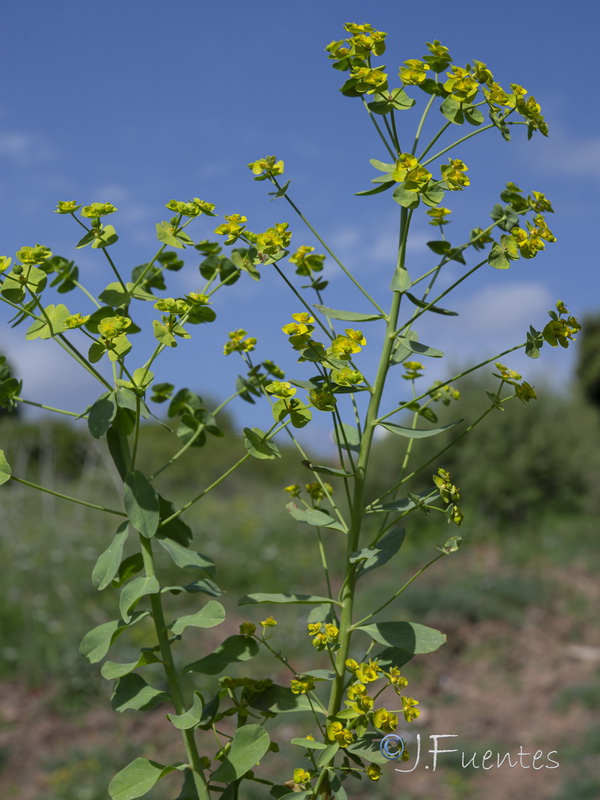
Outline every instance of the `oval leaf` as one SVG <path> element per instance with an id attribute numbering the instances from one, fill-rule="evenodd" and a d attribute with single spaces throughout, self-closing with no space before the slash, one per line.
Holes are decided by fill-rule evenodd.
<path id="1" fill-rule="evenodd" d="M 237 729 L 232 740 L 230 749 L 226 758 L 211 776 L 212 780 L 228 783 L 242 777 L 249 770 L 258 763 L 268 750 L 270 745 L 270 739 L 266 730 L 261 725 L 251 724 Z"/>
<path id="2" fill-rule="evenodd" d="M 117 680 L 111 700 L 111 706 L 116 712 L 121 713 L 127 710 L 149 710 L 164 702 L 169 700 L 169 695 L 165 692 L 152 688 L 139 674 L 128 674 Z"/>
<path id="3" fill-rule="evenodd" d="M 215 627 L 224 621 L 226 615 L 224 607 L 218 602 L 214 601 L 209 601 L 201 610 L 194 614 L 183 616 L 177 619 L 171 626 L 171 630 L 175 635 L 179 635 L 188 627 L 210 628 Z"/>
<path id="4" fill-rule="evenodd" d="M 160 592 L 160 586 L 156 577 L 141 576 L 134 579 L 124 587 L 120 594 L 119 607 L 122 618 L 125 622 L 129 622 L 132 616 L 129 612 L 143 596 Z"/>
<path id="5" fill-rule="evenodd" d="M 188 730 L 196 726 L 201 721 L 203 705 L 201 693 L 197 691 L 194 694 L 193 707 L 183 714 L 179 715 L 167 714 L 167 717 L 175 727 L 181 730 Z"/>
<path id="6" fill-rule="evenodd" d="M 391 423 L 380 422 L 376 424 L 392 433 L 403 437 L 411 439 L 428 438 L 440 434 L 447 430 L 452 428 L 464 420 L 460 419 L 447 425 L 436 428 L 426 429 L 418 429 L 408 428 Z"/>
<path id="7" fill-rule="evenodd" d="M 184 765 L 165 766 L 144 758 L 136 758 L 115 776 L 109 784 L 108 791 L 112 800 L 133 800 L 146 794 L 162 777 L 175 769 L 183 769 Z"/>
<path id="8" fill-rule="evenodd" d="M 109 546 L 99 557 L 94 567 L 92 574 L 92 581 L 94 586 L 100 591 L 106 588 L 111 582 L 119 570 L 123 553 L 124 545 L 128 536 L 129 522 L 124 522 L 118 529 L 113 540 Z"/>
<path id="9" fill-rule="evenodd" d="M 192 672 L 209 675 L 217 675 L 231 664 L 249 660 L 258 654 L 258 644 L 254 640 L 241 635 L 235 635 L 227 638 L 213 653 L 184 667 L 181 673 Z"/>
<path id="10" fill-rule="evenodd" d="M 299 594 L 261 593 L 254 593 L 243 597 L 239 601 L 239 605 L 267 603 L 284 604 L 310 604 L 333 603 L 340 606 L 340 603 L 329 598 L 319 596 Z"/>
<path id="11" fill-rule="evenodd" d="M 258 459 L 271 459 L 282 456 L 274 442 L 266 440 L 267 433 L 258 428 L 245 428 L 243 430 L 246 448 L 249 454 Z"/>
<path id="12" fill-rule="evenodd" d="M 386 645 L 413 655 L 433 652 L 446 642 L 446 636 L 437 630 L 420 624 L 407 622 L 383 622 L 359 627 L 355 629 L 365 632 L 376 642 Z"/>
<path id="13" fill-rule="evenodd" d="M 4 450 L 0 450 L 0 485 L 6 483 L 11 478 L 12 474 L 12 470 L 6 459 L 5 455 Z"/>
<path id="14" fill-rule="evenodd" d="M 330 318 L 346 321 L 361 322 L 383 319 L 383 315 L 376 313 L 363 313 L 332 309 L 322 305 L 315 304 L 315 307 L 326 316 Z"/>
<path id="15" fill-rule="evenodd" d="M 124 492 L 124 505 L 129 519 L 134 528 L 147 538 L 154 536 L 159 524 L 159 501 L 157 493 L 141 471 L 134 470 L 128 473 L 125 479 Z"/>

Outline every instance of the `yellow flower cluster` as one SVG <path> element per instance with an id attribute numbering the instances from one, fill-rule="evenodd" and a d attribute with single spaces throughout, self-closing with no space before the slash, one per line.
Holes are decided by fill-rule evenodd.
<path id="1" fill-rule="evenodd" d="M 224 344 L 224 354 L 228 355 L 233 352 L 248 352 L 254 350 L 258 339 L 251 337 L 244 338 L 247 332 L 243 328 L 229 333 L 228 341 Z"/>
<path id="2" fill-rule="evenodd" d="M 323 270 L 323 263 L 325 259 L 324 255 L 314 253 L 315 248 L 310 246 L 302 246 L 290 257 L 289 261 L 296 266 L 296 274 L 303 276 L 309 276 L 314 272 L 319 272 Z"/>
<path id="3" fill-rule="evenodd" d="M 314 680 L 310 677 L 303 676 L 299 676 L 291 680 L 291 691 L 295 694 L 305 694 L 314 689 Z"/>
<path id="4" fill-rule="evenodd" d="M 215 204 L 209 203 L 198 198 L 194 198 L 193 200 L 188 202 L 184 201 L 171 200 L 166 204 L 166 208 L 184 216 L 191 217 L 195 217 L 203 213 L 207 214 L 209 216 L 215 216 L 214 212 Z"/>
<path id="5" fill-rule="evenodd" d="M 217 227 L 214 232 L 219 235 L 227 235 L 228 237 L 225 244 L 232 244 L 240 237 L 244 229 L 244 223 L 247 222 L 247 217 L 239 214 L 224 215 L 225 222 Z"/>
<path id="6" fill-rule="evenodd" d="M 329 645 L 333 644 L 337 641 L 339 634 L 339 629 L 333 623 L 308 623 L 308 628 L 309 636 L 313 637 L 313 644 L 317 650 L 322 650 Z"/>
<path id="7" fill-rule="evenodd" d="M 452 483 L 450 475 L 445 469 L 439 467 L 437 475 L 433 475 L 433 480 L 439 491 L 442 501 L 448 504 L 446 511 L 449 520 L 460 526 L 464 518 L 464 516 L 457 504 L 460 497 L 460 490 Z"/>
<path id="8" fill-rule="evenodd" d="M 82 216 L 92 219 L 97 219 L 101 217 L 117 211 L 117 208 L 109 202 L 105 203 L 93 203 L 90 205 L 83 208 L 81 212 Z"/>
<path id="9" fill-rule="evenodd" d="M 412 191 L 417 192 L 423 190 L 427 185 L 432 176 L 428 170 L 421 166 L 416 157 L 408 153 L 402 153 L 398 158 L 391 176 L 394 181 L 404 184 L 404 188 L 408 191 Z"/>
<path id="10" fill-rule="evenodd" d="M 468 168 L 461 159 L 449 159 L 450 164 L 441 166 L 442 179 L 446 184 L 446 188 L 451 191 L 456 191 L 461 190 L 470 185 L 470 180 L 465 174 Z"/>
<path id="11" fill-rule="evenodd" d="M 289 223 L 276 223 L 273 227 L 269 228 L 263 233 L 256 234 L 249 231 L 245 233 L 246 239 L 261 253 L 269 255 L 275 255 L 289 246 L 292 234 L 288 229 Z"/>
<path id="12" fill-rule="evenodd" d="M 277 161 L 275 156 L 266 156 L 265 158 L 252 162 L 247 165 L 251 170 L 255 177 L 254 179 L 260 181 L 280 175 L 284 173 L 284 162 L 281 160 Z"/>
<path id="13" fill-rule="evenodd" d="M 535 257 L 539 251 L 545 249 L 545 241 L 551 242 L 555 242 L 556 238 L 548 227 L 544 218 L 541 214 L 537 214 L 534 219 L 534 225 L 526 221 L 527 231 L 517 227 L 513 228 L 511 232 L 518 246 L 521 256 L 528 259 Z"/>
<path id="14" fill-rule="evenodd" d="M 445 218 L 452 212 L 448 209 L 443 207 L 436 207 L 438 208 L 433 208 L 427 211 L 427 215 L 431 217 L 429 224 L 436 226 L 441 226 L 445 225 L 449 223 L 449 220 Z"/>
<path id="15" fill-rule="evenodd" d="M 327 726 L 327 735 L 330 741 L 337 742 L 341 747 L 345 747 L 348 745 L 353 743 L 354 739 L 354 735 L 351 731 L 344 727 L 342 723 L 338 721 L 334 721 Z"/>

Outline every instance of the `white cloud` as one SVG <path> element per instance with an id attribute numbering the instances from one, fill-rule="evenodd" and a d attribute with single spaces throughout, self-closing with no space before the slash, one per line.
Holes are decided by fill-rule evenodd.
<path id="1" fill-rule="evenodd" d="M 26 133 L 21 131 L 5 131 L 0 133 L 0 158 L 4 158 L 9 159 L 21 165 L 27 165 L 41 161 L 45 161 L 50 159 L 52 155 L 50 148 L 39 135 Z"/>
<path id="2" fill-rule="evenodd" d="M 528 154 L 528 161 L 533 158 L 533 164 L 541 169 L 552 173 L 575 178 L 600 176 L 600 136 L 593 136 L 579 139 L 570 135 L 564 130 L 558 129 L 553 125 L 552 137 L 541 142 L 541 146 L 534 151 L 533 157 Z"/>

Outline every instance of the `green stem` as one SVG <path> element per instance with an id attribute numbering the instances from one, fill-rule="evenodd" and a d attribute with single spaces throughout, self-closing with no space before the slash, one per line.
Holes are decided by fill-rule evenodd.
<path id="1" fill-rule="evenodd" d="M 329 718 L 335 716 L 340 709 L 343 695 L 345 662 L 348 657 L 352 628 L 352 618 L 356 579 L 355 565 L 350 563 L 351 554 L 358 550 L 363 514 L 365 483 L 370 452 L 380 404 L 390 363 L 390 358 L 395 342 L 395 330 L 398 320 L 402 294 L 394 291 L 387 321 L 385 337 L 381 353 L 377 372 L 366 416 L 363 435 L 361 441 L 354 481 L 354 489 L 351 508 L 351 524 L 347 539 L 346 574 L 339 598 L 342 605 L 339 640 L 340 646 L 336 656 L 336 678 L 332 687 L 328 711 Z M 397 263 L 396 270 L 404 267 L 406 244 L 411 217 L 408 211 L 402 207 L 401 214 Z"/>
<path id="2" fill-rule="evenodd" d="M 377 421 L 380 422 L 405 409 L 407 405 L 415 401 L 418 401 L 428 396 L 433 392 L 445 387 L 488 364 L 497 360 L 513 352 L 526 346 L 526 344 L 522 343 L 506 350 L 448 379 L 444 382 L 432 387 L 412 400 L 402 404 L 386 414 L 379 417 Z"/>
<path id="3" fill-rule="evenodd" d="M 68 501 L 83 506 L 115 515 L 126 517 L 126 513 L 113 509 L 78 499 L 64 494 L 60 492 L 54 491 L 21 478 L 11 475 L 11 480 L 16 482 Z"/>
<path id="4" fill-rule="evenodd" d="M 383 133 L 378 123 L 363 97 L 363 103 L 376 130 L 383 143 L 391 158 L 395 161 L 398 156 L 393 151 Z"/>
<path id="5" fill-rule="evenodd" d="M 381 315 L 385 316 L 385 312 L 354 277 L 350 272 L 333 252 L 291 199 L 286 192 L 284 196 L 287 201 L 299 217 L 304 223 L 327 252 L 334 260 L 350 280 L 378 311 Z M 282 188 L 275 177 L 272 180 L 275 186 L 280 190 Z"/>
<path id="6" fill-rule="evenodd" d="M 402 327 L 397 330 L 395 335 L 401 334 L 403 330 L 408 328 L 421 316 L 433 306 L 437 304 L 441 299 L 452 291 L 465 280 L 473 274 L 485 264 L 487 263 L 487 258 L 484 259 L 468 271 L 432 301 L 413 315 Z"/>
<path id="7" fill-rule="evenodd" d="M 221 483 L 250 457 L 250 453 L 247 453 L 215 481 L 186 503 L 179 509 L 159 524 L 159 529 L 178 517 L 207 494 Z"/>
<path id="8" fill-rule="evenodd" d="M 433 564 L 440 559 L 444 557 L 447 553 L 441 553 L 429 562 L 420 570 L 416 573 L 391 597 L 374 611 L 358 622 L 352 627 L 355 629 L 361 626 L 366 622 L 374 617 L 391 603 L 418 577 Z"/>
<path id="9" fill-rule="evenodd" d="M 162 663 L 169 687 L 169 692 L 176 714 L 180 715 L 186 712 L 186 707 L 177 670 L 174 661 L 160 593 L 150 595 L 151 611 L 161 656 Z M 192 771 L 194 783 L 199 800 L 209 800 L 210 795 L 195 740 L 193 729 L 182 731 L 182 735 L 186 752 Z M 156 576 L 153 556 L 151 539 L 139 536 L 145 572 L 148 577 Z"/>
<path id="10" fill-rule="evenodd" d="M 57 413 L 74 417 L 78 418 L 87 418 L 86 416 L 77 413 L 53 407 L 43 404 L 32 401 L 16 396 L 13 399 L 18 402 L 37 407 Z"/>
<path id="11" fill-rule="evenodd" d="M 424 110 L 419 123 L 416 133 L 411 153 L 413 155 L 415 154 L 420 138 L 424 124 L 436 96 L 437 95 L 431 95 L 429 100 Z"/>

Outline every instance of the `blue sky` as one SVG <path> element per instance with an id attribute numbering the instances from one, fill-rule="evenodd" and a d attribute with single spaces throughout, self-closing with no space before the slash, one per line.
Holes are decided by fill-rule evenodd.
<path id="1" fill-rule="evenodd" d="M 530 322 L 542 327 L 548 309 L 561 297 L 578 317 L 600 307 L 598 275 L 592 241 L 597 224 L 596 186 L 600 175 L 599 114 L 595 81 L 600 14 L 596 2 L 574 2 L 567 13 L 563 2 L 504 2 L 501 6 L 478 2 L 409 4 L 373 1 L 368 12 L 355 0 L 210 4 L 188 0 L 170 4 L 148 0 L 111 1 L 100 3 L 24 1 L 4 9 L 4 78 L 0 104 L 2 254 L 11 255 L 24 244 L 44 243 L 57 253 L 76 258 L 84 283 L 97 290 L 111 280 L 99 251 L 72 249 L 79 236 L 74 222 L 52 213 L 57 200 L 112 201 L 120 210 L 112 219 L 121 239 L 110 251 L 124 272 L 148 259 L 156 249 L 155 222 L 168 218 L 165 201 L 196 196 L 216 203 L 219 213 L 245 213 L 251 229 L 259 231 L 279 220 L 293 223 L 295 245 L 315 243 L 281 201 L 269 202 L 267 184 L 253 182 L 246 163 L 270 153 L 285 160 L 293 197 L 348 266 L 387 304 L 385 292 L 394 262 L 398 207 L 388 193 L 370 198 L 354 197 L 375 175 L 367 160 L 386 156 L 359 102 L 340 95 L 341 73 L 331 69 L 323 47 L 342 36 L 344 21 L 369 22 L 388 33 L 387 71 L 393 76 L 403 60 L 423 57 L 426 41 L 441 39 L 460 66 L 475 58 L 486 62 L 502 86 L 518 81 L 540 102 L 552 135 L 527 141 L 522 129 L 508 145 L 494 131 L 473 140 L 458 154 L 470 166 L 471 190 L 445 198 L 456 218 L 447 235 L 458 243 L 472 226 L 483 225 L 506 180 L 517 181 L 525 191 L 543 190 L 553 202 L 557 213 L 548 220 L 559 241 L 532 261 L 519 260 L 508 273 L 485 268 L 450 303 L 462 316 L 426 322 L 421 339 L 454 355 L 450 361 L 460 364 L 519 341 Z M 156 376 L 220 398 L 228 394 L 240 366 L 220 354 L 227 331 L 241 326 L 260 339 L 259 357 L 288 362 L 291 377 L 308 377 L 293 366 L 281 328 L 298 305 L 267 270 L 261 283 L 242 280 L 216 300 L 217 323 L 194 330 L 195 338 L 161 357 Z M 13 332 L 3 323 L 0 342 L 25 378 L 24 396 L 79 410 L 100 391 L 66 362 L 52 343 L 24 343 L 22 327 Z M 572 355 L 544 350 L 539 363 L 517 359 L 510 363 L 540 381 L 552 371 L 562 384 L 572 366 Z M 420 209 L 415 219 L 409 266 L 420 272 L 432 265 L 425 242 L 437 236 Z M 363 302 L 345 280 L 328 268 L 331 285 L 325 300 L 330 306 L 364 310 Z M 200 288 L 195 252 L 187 250 L 185 270 L 177 274 L 170 295 Z M 214 220 L 193 223 L 196 239 L 211 238 Z M 86 311 L 88 306 L 67 294 L 69 309 Z M 416 114 L 408 112 L 401 120 L 413 132 Z M 442 375 L 446 367 L 430 361 L 430 375 Z M 368 371 L 374 364 L 366 349 L 361 364 Z"/>

